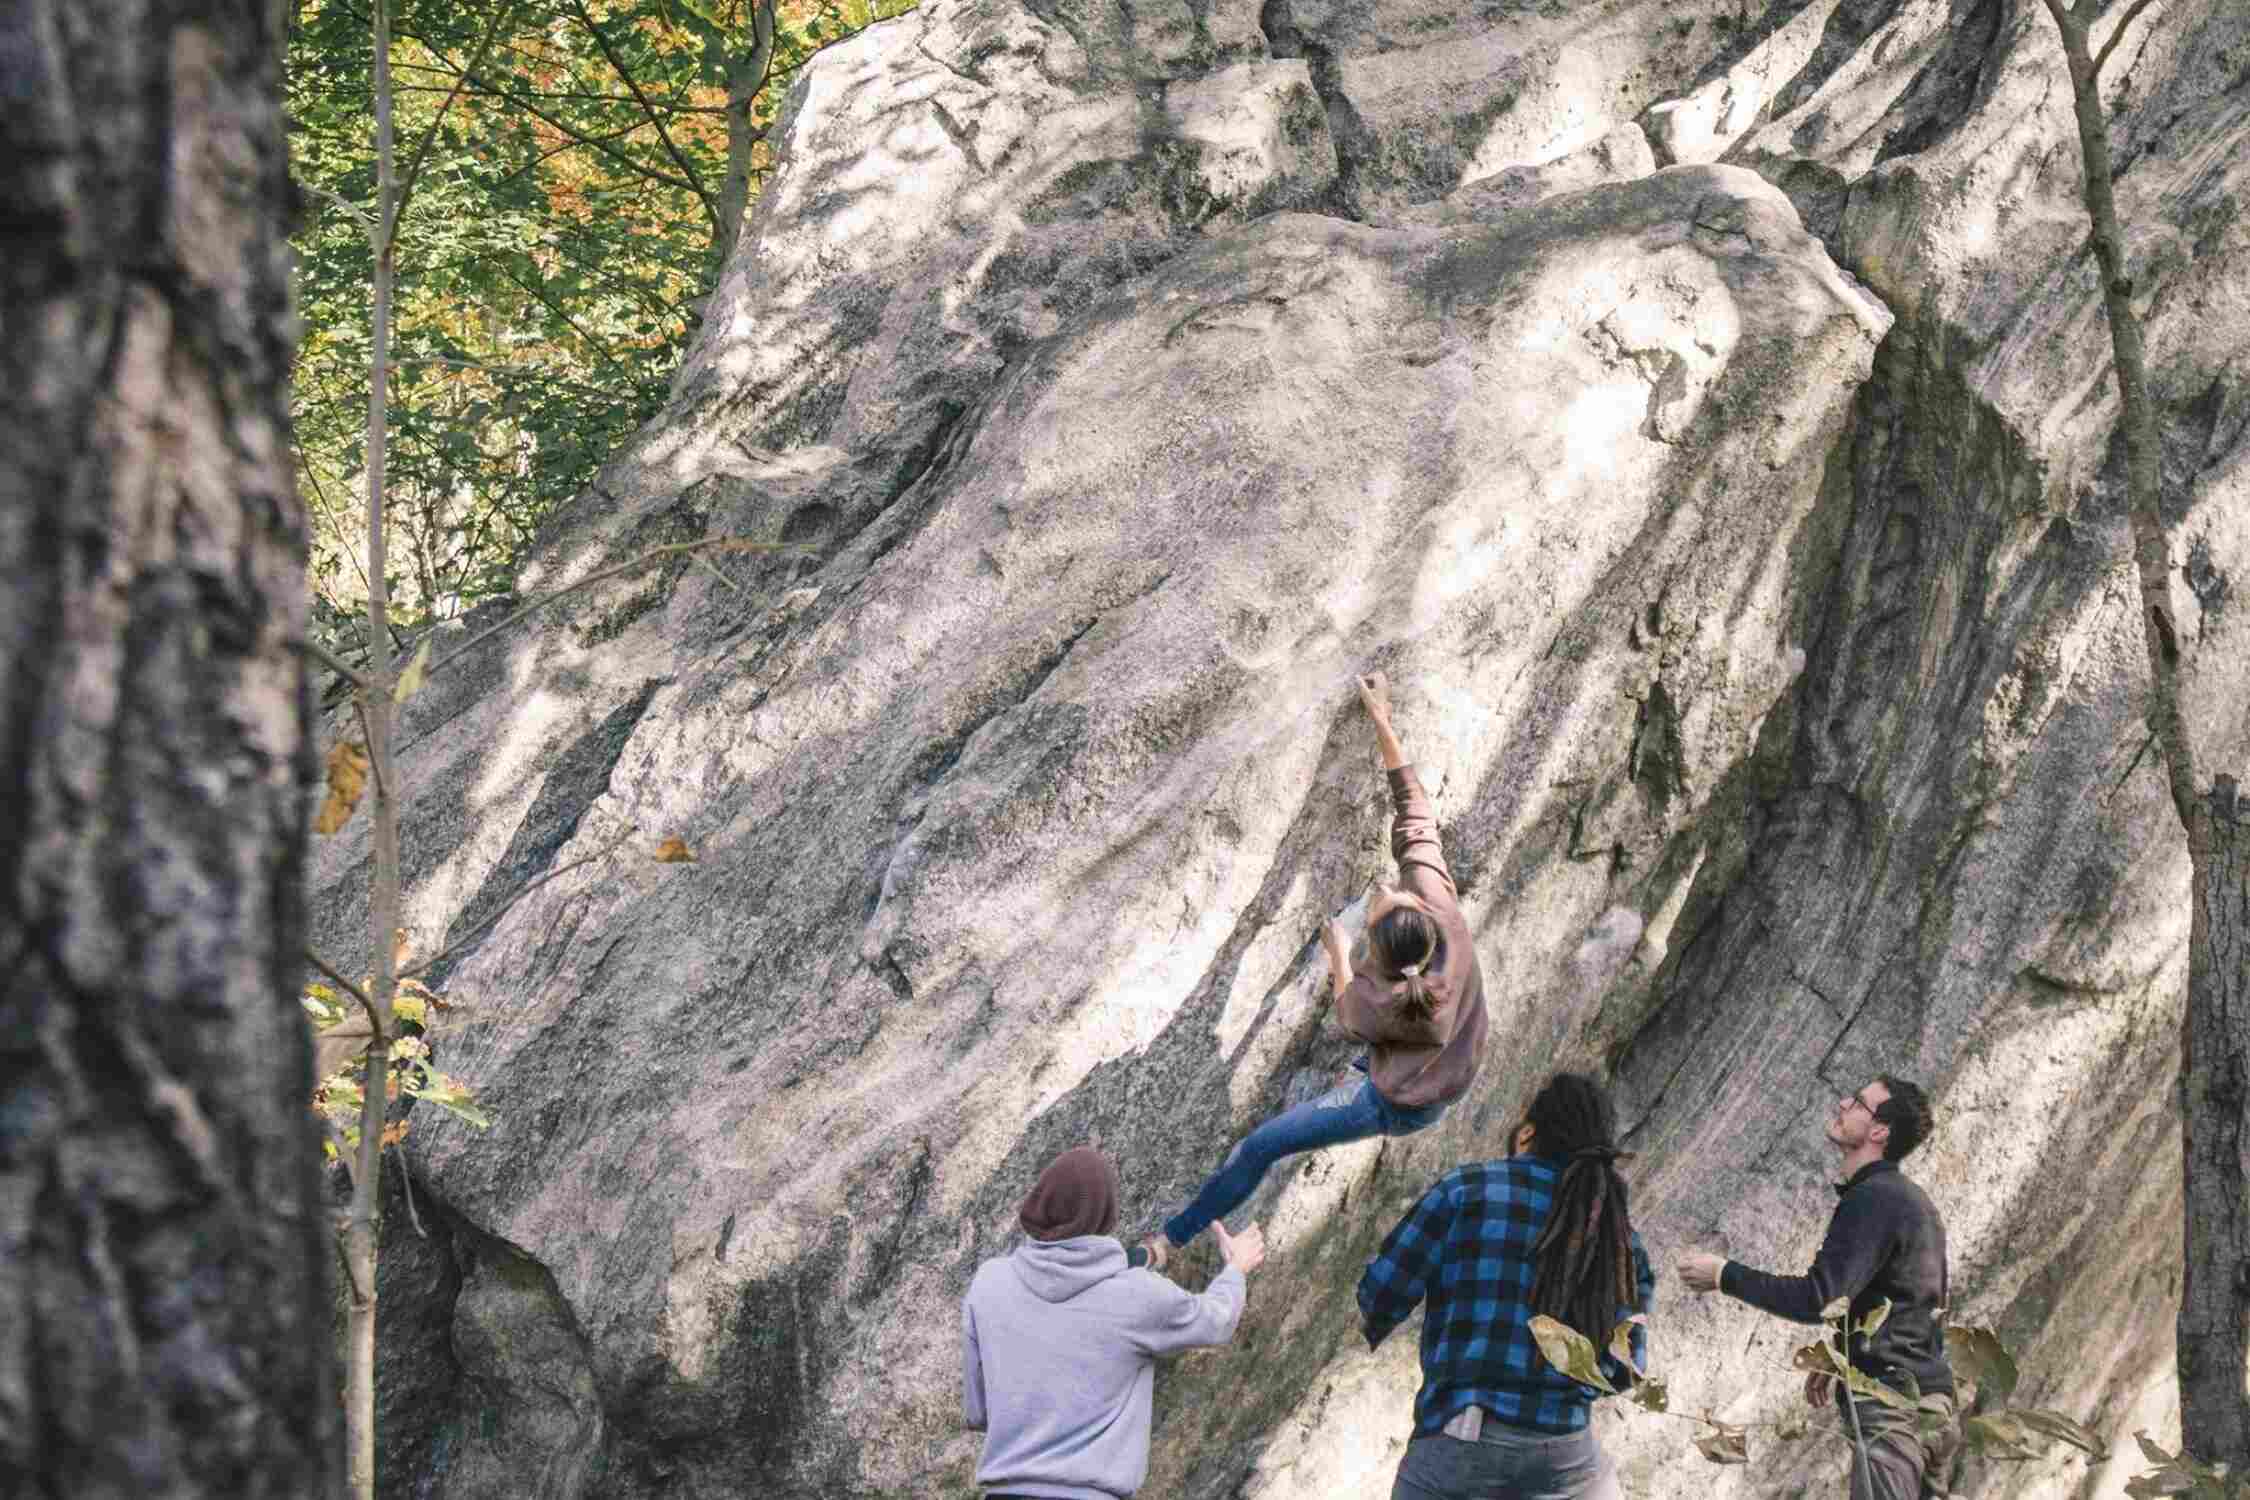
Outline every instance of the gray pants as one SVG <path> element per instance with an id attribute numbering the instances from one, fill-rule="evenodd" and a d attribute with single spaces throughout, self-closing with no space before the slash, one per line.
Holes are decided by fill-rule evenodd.
<path id="1" fill-rule="evenodd" d="M 1870 1488 L 1862 1485 L 1856 1455 L 1851 1459 L 1850 1500 L 1919 1500 L 1924 1495 L 1942 1495 L 1957 1430 L 1949 1421 L 1944 1432 L 1924 1437 L 1913 1413 L 1896 1410 L 1873 1399 L 1860 1399 L 1856 1403 L 1861 1433 L 1867 1445 Z M 1837 1417 L 1848 1442 L 1851 1437 L 1850 1416 L 1840 1403 Z"/>
<path id="2" fill-rule="evenodd" d="M 1563 1435 L 1551 1435 L 1486 1420 L 1475 1442 L 1440 1434 L 1413 1438 L 1397 1472 L 1390 1500 L 1623 1500 L 1614 1467 L 1589 1430 Z"/>

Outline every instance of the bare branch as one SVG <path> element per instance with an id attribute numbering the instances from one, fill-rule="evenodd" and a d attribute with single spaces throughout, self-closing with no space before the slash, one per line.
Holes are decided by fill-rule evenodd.
<path id="1" fill-rule="evenodd" d="M 503 262 L 491 262 L 506 278 L 531 296 L 564 322 L 585 341 L 588 348 L 612 367 L 621 370 L 626 368 L 623 360 L 606 346 L 565 309 L 553 300 L 544 288 L 519 276 Z"/>
<path id="2" fill-rule="evenodd" d="M 395 245 L 399 225 L 403 218 L 422 167 L 446 115 L 469 81 L 469 71 L 481 66 L 499 35 L 501 27 L 515 16 L 519 3 L 509 3 L 496 9 L 482 41 L 467 68 L 458 75 L 452 88 L 425 130 L 411 158 L 391 203 L 389 221 L 384 227 L 384 246 Z"/>
<path id="3" fill-rule="evenodd" d="M 350 543 L 349 535 L 336 515 L 317 473 L 309 463 L 301 462 L 301 467 L 310 481 L 323 512 L 327 517 L 347 555 L 353 561 L 355 569 L 361 576 L 364 587 L 369 586 L 366 570 Z M 300 447 L 300 460 L 303 453 Z"/>
<path id="4" fill-rule="evenodd" d="M 802 546 L 757 542 L 735 537 L 720 537 L 656 547 L 626 562 L 603 570 L 540 596 L 431 664 L 427 675 L 434 675 L 485 642 L 578 590 L 674 556 L 712 550 L 774 552 L 802 550 Z"/>
<path id="5" fill-rule="evenodd" d="M 373 729 L 367 714 L 367 692 L 363 690 L 354 696 L 354 709 L 362 730 L 363 738 L 370 748 L 369 765 L 377 793 L 387 798 L 388 794 L 384 772 L 377 757 L 372 753 L 373 742 Z"/>
<path id="6" fill-rule="evenodd" d="M 615 391 L 541 374 L 537 371 L 471 359 L 442 356 L 425 356 L 394 362 L 394 368 L 434 366 L 476 372 L 500 378 L 556 388 L 590 396 L 616 399 Z"/>
<path id="7" fill-rule="evenodd" d="M 399 1159 L 399 1177 L 406 1208 L 415 1231 L 421 1238 L 428 1238 L 427 1232 L 419 1218 L 412 1191 L 410 1167 L 401 1142 L 393 1142 L 392 1149 Z"/>
<path id="8" fill-rule="evenodd" d="M 413 978 L 437 966 L 479 938 L 533 891 L 584 866 L 607 858 L 637 834 L 637 828 L 628 830 L 596 852 L 550 872 L 544 876 L 523 886 L 461 938 L 430 958 L 406 968 L 398 976 L 402 981 Z"/>
<path id="9" fill-rule="evenodd" d="M 306 959 L 332 982 L 344 990 L 360 1003 L 367 1015 L 371 1034 L 370 1046 L 382 1040 L 385 1033 L 377 1017 L 374 1002 L 359 985 L 345 976 L 316 952 L 307 947 Z"/>
<path id="10" fill-rule="evenodd" d="M 377 230 L 374 218 L 365 210 L 339 194 L 316 183 L 302 182 L 298 185 L 305 191 L 332 204 L 347 213 L 359 226 L 368 239 L 371 247 L 376 244 Z"/>
<path id="11" fill-rule="evenodd" d="M 692 560 L 705 569 L 722 585 L 738 595 L 747 595 L 747 591 L 737 584 L 703 554 L 691 554 Z"/>
<path id="12" fill-rule="evenodd" d="M 519 93 L 522 98 L 630 105 L 638 104 L 630 95 L 597 93 L 585 91 L 523 90 Z M 722 115 L 726 112 L 723 106 L 680 103 L 666 99 L 655 101 L 657 109 L 668 115 Z M 436 85 L 394 85 L 394 93 L 440 94 L 449 91 Z M 471 87 L 466 91 L 479 98 L 507 98 L 481 87 Z M 394 68 L 411 68 L 444 74 L 446 70 L 407 63 L 394 63 Z M 643 119 L 630 128 L 641 128 L 649 122 Z"/>
<path id="13" fill-rule="evenodd" d="M 2118 20 L 2108 39 L 2092 59 L 2092 70 L 2094 76 L 2098 79 L 2111 54 L 2138 18 L 2156 0 L 2134 0 Z"/>
<path id="14" fill-rule="evenodd" d="M 297 640 L 293 644 L 301 651 L 316 658 L 333 671 L 358 688 L 365 688 L 365 680 L 358 671 L 308 637 Z"/>

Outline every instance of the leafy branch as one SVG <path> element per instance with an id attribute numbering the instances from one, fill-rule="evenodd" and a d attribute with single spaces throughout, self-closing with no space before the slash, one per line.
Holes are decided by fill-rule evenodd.
<path id="1" fill-rule="evenodd" d="M 1840 1392 L 1855 1434 L 1854 1446 L 1864 1457 L 1864 1441 L 1856 1437 L 1861 1404 L 1870 1402 L 1910 1416 L 1926 1438 L 1942 1431 L 1979 1395 L 1992 1406 L 1962 1419 L 1963 1437 L 1986 1458 L 2022 1460 L 2048 1456 L 2056 1442 L 2103 1459 L 2109 1451 L 2100 1436 L 2064 1414 L 2043 1408 L 2008 1406 L 2019 1378 L 2016 1365 L 1991 1329 L 1948 1324 L 1945 1335 L 1959 1404 L 1940 1396 L 1897 1390 L 1860 1370 L 1848 1356 L 1849 1337 L 1871 1337 L 1887 1319 L 1892 1305 L 1884 1299 L 1852 1326 L 1848 1299 L 1837 1299 L 1824 1310 L 1825 1336 L 1796 1350 L 1789 1366 Z M 1813 1427 L 1802 1414 L 1771 1420 L 1729 1421 L 1709 1414 L 1671 1411 L 1665 1383 L 1637 1367 L 1631 1357 L 1631 1333 L 1644 1320 L 1637 1314 L 1611 1330 L 1606 1353 L 1633 1374 L 1630 1390 L 1621 1390 L 1605 1376 L 1593 1341 L 1559 1321 L 1542 1315 L 1531 1319 L 1531 1329 L 1545 1360 L 1561 1373 L 1604 1394 L 1617 1395 L 1648 1412 L 1697 1424 L 1696 1446 L 1706 1459 L 1724 1466 L 1749 1462 L 1748 1432 L 1769 1429 L 1782 1442 L 1805 1438 Z"/>
<path id="2" fill-rule="evenodd" d="M 719 210 L 692 163 L 683 154 L 664 123 L 663 117 L 651 103 L 638 81 L 581 0 L 569 0 L 572 10 L 603 56 L 626 86 L 654 128 L 661 143 L 711 218 L 715 230 L 720 222 Z"/>
<path id="3" fill-rule="evenodd" d="M 513 19 L 520 3 L 511 3 L 497 8 L 472 60 L 456 80 L 451 91 L 430 120 L 422 135 L 396 190 L 378 253 L 388 253 L 395 245 L 398 230 L 431 147 L 448 112 L 459 97 L 471 71 L 480 66 L 498 39 L 502 27 Z"/>

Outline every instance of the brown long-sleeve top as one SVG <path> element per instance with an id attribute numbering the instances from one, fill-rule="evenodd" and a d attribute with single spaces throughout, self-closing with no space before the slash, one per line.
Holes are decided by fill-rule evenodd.
<path id="1" fill-rule="evenodd" d="M 1468 1090 L 1481 1063 L 1488 1029 L 1481 972 L 1454 881 L 1446 865 L 1429 800 L 1411 766 L 1387 772 L 1394 808 L 1392 848 L 1403 886 L 1422 898 L 1436 918 L 1440 933 L 1439 950 L 1424 974 L 1437 1003 L 1431 1018 L 1413 1021 L 1400 1012 L 1398 998 L 1404 979 L 1386 971 L 1370 950 L 1336 1003 L 1340 1023 L 1349 1034 L 1370 1044 L 1369 1077 L 1382 1097 L 1398 1108 L 1421 1108 L 1458 1099 Z"/>

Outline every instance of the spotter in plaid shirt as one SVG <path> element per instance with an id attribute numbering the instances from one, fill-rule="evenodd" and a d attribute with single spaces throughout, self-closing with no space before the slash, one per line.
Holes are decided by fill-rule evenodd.
<path id="1" fill-rule="evenodd" d="M 1435 1434 L 1456 1414 L 1473 1405 L 1510 1425 L 1554 1434 L 1586 1429 L 1596 1391 L 1567 1377 L 1544 1360 L 1529 1328 L 1535 1265 L 1531 1250 L 1545 1224 L 1563 1163 L 1533 1154 L 1458 1167 L 1438 1180 L 1392 1231 L 1358 1284 L 1363 1330 L 1373 1350 L 1425 1300 L 1420 1349 L 1424 1381 L 1416 1400 L 1416 1436 Z M 1637 1233 L 1631 1242 L 1640 1313 L 1652 1311 L 1655 1274 Z M 1600 1362 L 1605 1377 L 1621 1387 L 1628 1374 L 1605 1351 Z M 1635 1361 L 1647 1369 L 1646 1324 L 1631 1335 Z M 1579 1331 L 1605 1344 L 1609 1329 Z"/>

